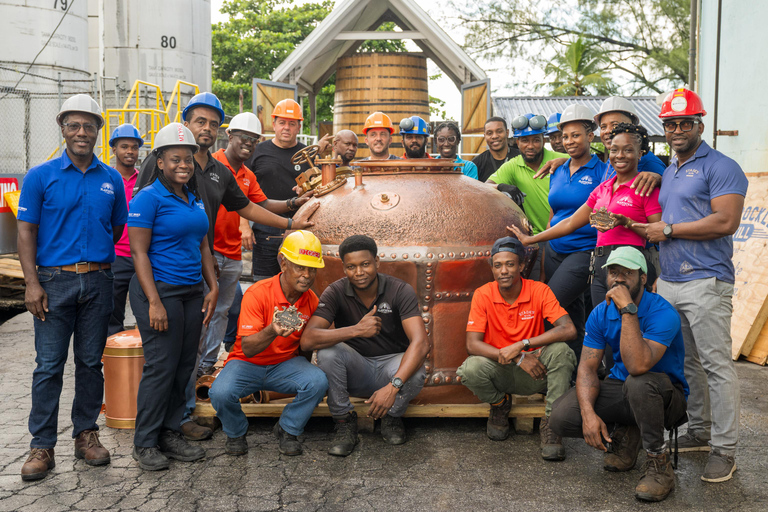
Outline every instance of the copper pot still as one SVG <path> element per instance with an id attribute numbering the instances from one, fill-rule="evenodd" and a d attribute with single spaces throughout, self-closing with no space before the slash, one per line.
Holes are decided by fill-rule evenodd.
<path id="1" fill-rule="evenodd" d="M 466 325 L 474 290 L 493 279 L 489 259 L 494 240 L 507 235 L 506 226 L 515 225 L 525 232 L 530 232 L 529 224 L 523 212 L 505 195 L 483 183 L 463 175 L 454 162 L 440 159 L 411 159 L 407 160 L 357 161 L 335 174 L 335 160 L 315 160 L 324 169 L 316 175 L 316 197 L 307 202 L 296 214 L 295 219 L 307 219 L 314 204 L 320 205 L 310 218 L 315 224 L 312 229 L 323 245 L 325 268 L 318 271 L 314 289 L 319 294 L 331 283 L 344 276 L 338 250 L 339 244 L 349 236 L 360 233 L 372 237 L 378 245 L 381 272 L 395 276 L 411 284 L 418 295 L 422 318 L 427 331 L 430 347 L 426 363 L 427 374 L 425 388 L 413 403 L 478 403 L 476 397 L 460 383 L 455 371 L 467 356 L 465 341 Z M 539 250 L 532 246 L 526 253 L 524 273 L 527 277 Z"/>

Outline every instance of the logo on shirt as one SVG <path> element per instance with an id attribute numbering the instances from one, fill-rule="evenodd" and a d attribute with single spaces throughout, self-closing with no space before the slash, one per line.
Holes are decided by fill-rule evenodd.
<path id="1" fill-rule="evenodd" d="M 519 312 L 520 319 L 523 320 L 533 320 L 535 317 L 535 311 L 531 310 L 523 310 Z"/>
<path id="2" fill-rule="evenodd" d="M 249 186 L 250 185 L 250 181 L 247 179 L 243 179 L 243 183 L 245 186 Z"/>
<path id="3" fill-rule="evenodd" d="M 699 174 L 699 170 L 695 169 L 686 169 L 685 174 L 686 177 L 694 177 L 698 175 Z"/>
<path id="4" fill-rule="evenodd" d="M 299 171 L 301 170 L 301 166 L 297 164 L 297 165 L 294 166 L 295 171 Z"/>
<path id="5" fill-rule="evenodd" d="M 689 262 L 685 261 L 683 261 L 680 267 L 679 273 L 684 274 L 689 274 L 693 272 L 694 271 L 693 267 Z"/>
<path id="6" fill-rule="evenodd" d="M 219 183 L 220 179 L 219 175 L 215 173 L 210 173 L 209 176 L 211 180 L 217 183 Z"/>
<path id="7" fill-rule="evenodd" d="M 623 197 L 617 201 L 617 204 L 627 207 L 633 207 L 635 206 L 630 197 L 626 196 L 624 197 Z"/>
<path id="8" fill-rule="evenodd" d="M 383 302 L 378 306 L 377 310 L 379 313 L 386 314 L 390 314 L 393 312 L 391 307 L 387 302 Z"/>
<path id="9" fill-rule="evenodd" d="M 109 195 L 114 195 L 114 188 L 112 184 L 108 182 L 104 182 L 101 186 L 100 190 L 105 193 Z"/>
<path id="10" fill-rule="evenodd" d="M 318 306 L 318 308 L 325 307 L 325 303 L 319 303 Z"/>
<path id="11" fill-rule="evenodd" d="M 468 326 L 473 325 L 474 325 L 475 321 L 473 320 L 469 320 L 467 324 Z"/>
<path id="12" fill-rule="evenodd" d="M 578 182 L 583 185 L 592 185 L 593 183 L 593 181 L 591 177 L 589 176 L 583 176 Z"/>
<path id="13" fill-rule="evenodd" d="M 129 212 L 128 216 L 130 217 L 137 218 L 141 216 L 141 214 L 137 212 Z"/>
<path id="14" fill-rule="evenodd" d="M 204 209 L 205 209 L 203 204 L 201 203 L 197 203 L 197 205 L 199 209 L 204 211 Z"/>

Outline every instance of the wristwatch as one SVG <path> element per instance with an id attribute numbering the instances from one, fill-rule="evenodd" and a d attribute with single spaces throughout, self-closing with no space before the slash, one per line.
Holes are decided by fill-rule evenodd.
<path id="1" fill-rule="evenodd" d="M 395 388 L 399 390 L 401 389 L 403 385 L 403 380 L 398 377 L 393 377 L 391 381 L 391 383 Z"/>
<path id="2" fill-rule="evenodd" d="M 666 225 L 663 230 L 663 233 L 667 239 L 671 239 L 672 237 L 673 232 L 673 228 L 672 224 L 666 224 Z"/>
<path id="3" fill-rule="evenodd" d="M 622 308 L 619 311 L 621 315 L 628 314 L 636 315 L 638 311 L 637 305 L 633 302 Z"/>
<path id="4" fill-rule="evenodd" d="M 528 339 L 523 339 L 522 342 L 524 346 L 525 351 L 526 350 L 530 348 L 530 340 Z"/>

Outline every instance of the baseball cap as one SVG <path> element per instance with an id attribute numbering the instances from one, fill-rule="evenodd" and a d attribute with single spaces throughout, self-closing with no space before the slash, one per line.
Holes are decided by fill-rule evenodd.
<path id="1" fill-rule="evenodd" d="M 522 262 L 525 257 L 525 246 L 517 238 L 511 237 L 504 237 L 495 241 L 491 253 L 491 257 L 500 252 L 510 252 L 516 254 Z"/>
<path id="2" fill-rule="evenodd" d="M 606 263 L 602 266 L 605 268 L 611 265 L 619 265 L 629 269 L 641 269 L 643 273 L 647 273 L 647 264 L 644 255 L 636 248 L 627 246 L 623 246 L 615 249 L 611 252 Z"/>

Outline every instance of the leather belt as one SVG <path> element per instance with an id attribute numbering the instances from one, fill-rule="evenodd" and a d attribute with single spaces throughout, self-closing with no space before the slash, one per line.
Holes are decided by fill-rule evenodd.
<path id="1" fill-rule="evenodd" d="M 110 263 L 82 262 L 78 262 L 78 263 L 67 265 L 57 267 L 62 271 L 74 272 L 78 274 L 86 273 L 94 271 L 109 269 L 112 267 Z"/>

